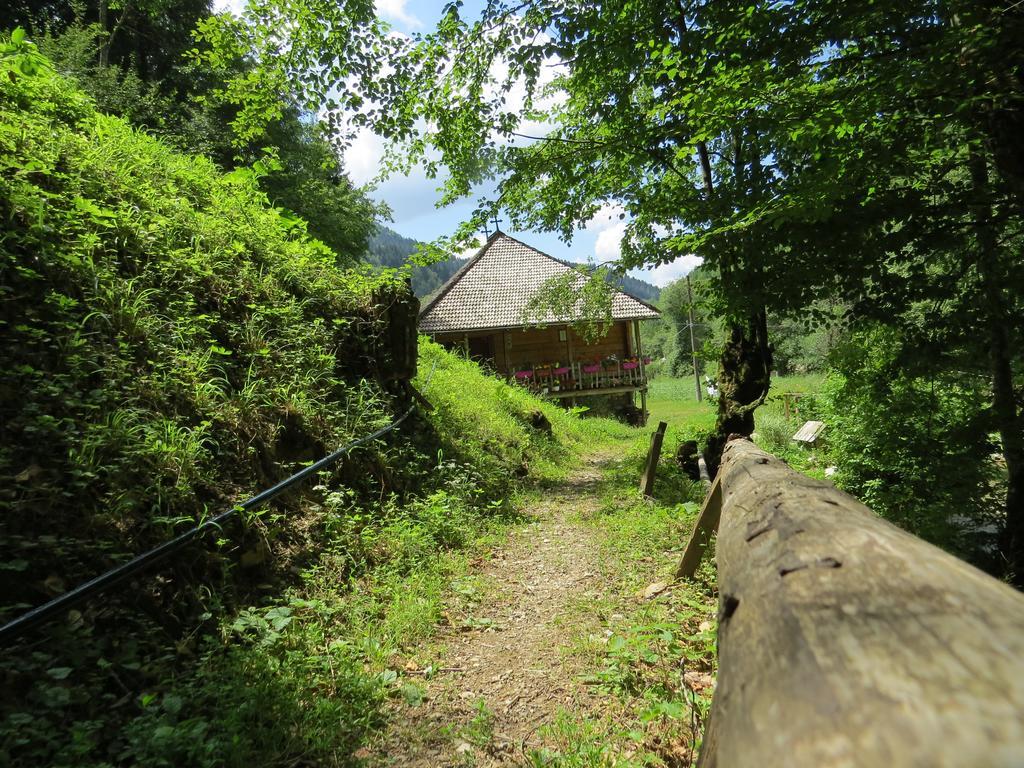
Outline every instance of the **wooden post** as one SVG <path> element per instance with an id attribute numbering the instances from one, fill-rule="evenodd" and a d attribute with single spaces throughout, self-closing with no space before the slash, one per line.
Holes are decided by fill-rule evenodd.
<path id="1" fill-rule="evenodd" d="M 712 485 L 710 491 L 706 497 L 690 537 L 675 573 L 675 578 L 692 578 L 710 542 L 711 535 L 717 532 L 719 524 L 722 505 L 721 480 L 721 474 L 719 474 Z"/>
<path id="2" fill-rule="evenodd" d="M 688 297 L 688 324 L 695 381 L 697 402 L 702 402 L 702 396 L 703 396 L 699 373 L 697 352 L 695 343 L 693 305 L 693 301 L 690 275 L 687 273 L 686 278 Z"/>
<path id="3" fill-rule="evenodd" d="M 878 518 L 872 511 L 830 484 L 803 476 L 744 439 L 727 444 L 721 465 L 722 511 L 716 550 L 720 599 L 718 679 L 699 762 L 704 768 L 742 766 L 959 767 L 1024 765 L 1024 595 L 969 565 Z"/>
<path id="4" fill-rule="evenodd" d="M 407 280 L 405 290 L 394 290 L 375 293 L 373 300 L 379 314 L 385 321 L 387 325 L 386 337 L 387 345 L 378 348 L 375 355 L 380 366 L 382 378 L 388 381 L 407 381 L 416 376 L 418 361 L 418 317 L 420 302 L 412 291 L 411 282 Z"/>
<path id="5" fill-rule="evenodd" d="M 641 426 L 646 426 L 648 417 L 647 402 L 647 388 L 648 384 L 646 374 L 646 365 L 644 361 L 644 353 L 640 328 L 640 320 L 633 320 L 635 334 L 637 355 L 639 360 L 639 383 L 641 387 L 641 407 L 642 413 Z"/>
<path id="6" fill-rule="evenodd" d="M 651 443 L 645 466 L 645 470 L 641 479 L 640 486 L 641 493 L 645 496 L 649 497 L 653 495 L 653 491 L 657 465 L 660 458 L 660 454 L 667 424 L 666 422 L 660 422 L 656 430 L 651 437 Z"/>
<path id="7" fill-rule="evenodd" d="M 639 367 L 641 382 L 645 387 L 647 383 L 646 374 L 646 366 L 644 360 L 644 353 L 640 329 L 640 320 L 633 320 L 635 331 L 637 355 L 640 363 Z"/>

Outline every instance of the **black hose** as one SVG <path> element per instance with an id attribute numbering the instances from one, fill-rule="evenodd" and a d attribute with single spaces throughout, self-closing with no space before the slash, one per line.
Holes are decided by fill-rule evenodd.
<path id="1" fill-rule="evenodd" d="M 332 465 L 356 448 L 388 433 L 410 416 L 415 409 L 413 405 L 388 425 L 348 444 L 275 485 L 158 546 L 92 579 L 29 611 L 0 627 L 0 645 L 6 646 L 24 633 L 46 621 L 54 615 L 73 606 L 135 574 L 142 572 L 212 529 L 219 528 L 224 521 L 239 512 L 252 510 L 266 503 L 311 475 Z M 426 384 L 434 373 L 433 367 Z"/>

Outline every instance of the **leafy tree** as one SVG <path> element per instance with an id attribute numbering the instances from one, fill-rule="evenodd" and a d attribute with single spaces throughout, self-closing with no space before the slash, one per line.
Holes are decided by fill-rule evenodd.
<path id="1" fill-rule="evenodd" d="M 888 0 L 871 4 L 820 0 L 759 4 L 726 0 L 618 0 L 597 4 L 548 0 L 488 3 L 477 21 L 464 20 L 459 3 L 448 5 L 437 30 L 410 43 L 384 33 L 366 2 L 327 7 L 308 0 L 260 1 L 248 17 L 253 26 L 208 25 L 204 33 L 216 57 L 233 50 L 260 62 L 259 76 L 236 79 L 226 92 L 243 105 L 236 123 L 242 136 L 276 114 L 266 95 L 293 81 L 307 104 L 363 112 L 359 120 L 397 142 L 396 168 L 422 160 L 431 171 L 446 168 L 446 200 L 470 194 L 481 180 L 496 174 L 497 194 L 481 202 L 467 232 L 500 205 L 515 225 L 571 233 L 611 201 L 629 214 L 622 265 L 659 264 L 690 252 L 704 256 L 729 326 L 720 369 L 721 396 L 717 439 L 709 446 L 712 464 L 726 432 L 751 432 L 754 410 L 766 395 L 771 361 L 767 312 L 785 316 L 826 295 L 850 304 L 852 314 L 897 316 L 917 301 L 946 301 L 950 287 L 966 280 L 980 303 L 974 313 L 976 359 L 985 353 L 1009 480 L 1002 550 L 1010 573 L 1024 574 L 1024 432 L 1017 393 L 1020 275 L 1014 260 L 1024 186 L 1024 155 L 1014 137 L 1021 134 L 1024 5 L 960 0 Z M 535 137 L 521 127 L 528 120 L 545 125 L 546 134 Z M 397 53 L 383 73 L 378 56 Z M 282 48 L 279 29 L 289 29 L 288 45 Z"/>
<path id="2" fill-rule="evenodd" d="M 647 346 L 654 355 L 665 359 L 668 371 L 675 376 L 693 376 L 693 345 L 697 349 L 698 374 L 703 376 L 720 356 L 722 332 L 721 323 L 715 315 L 713 296 L 708 295 L 710 278 L 705 271 L 698 268 L 689 275 L 690 286 L 685 278 L 672 282 L 661 291 L 659 305 L 662 315 Z M 693 344 L 691 346 L 690 323 L 691 305 L 693 314 Z"/>
<path id="3" fill-rule="evenodd" d="M 193 31 L 200 20 L 211 15 L 212 6 L 211 0 L 61 0 L 46 0 L 42 2 L 27 0 L 14 0 L 11 15 L 4 23 L 25 28 L 34 39 L 44 34 L 59 35 L 73 26 L 91 27 L 98 43 L 94 51 L 97 66 L 115 65 L 123 69 L 132 69 L 140 80 L 147 82 L 161 82 L 169 89 L 185 86 L 186 81 L 175 76 L 184 74 L 179 67 L 181 53 L 191 47 Z"/>
<path id="4" fill-rule="evenodd" d="M 957 301 L 973 319 L 975 360 L 985 351 L 1009 479 L 1002 549 L 1011 573 L 1021 574 L 1024 557 L 1024 454 L 1011 339 L 1019 338 L 1020 271 L 1014 268 L 1020 213 L 1021 156 L 1006 136 L 1019 123 L 1021 52 L 1011 41 L 1021 28 L 1022 8 L 959 2 L 852 4 L 807 1 L 760 6 L 729 2 L 662 3 L 623 1 L 596 6 L 537 1 L 522 7 L 491 3 L 480 21 L 467 25 L 453 6 L 438 30 L 417 49 L 443 71 L 402 102 L 407 118 L 436 126 L 432 147 L 451 171 L 449 194 L 466 194 L 487 167 L 502 171 L 497 199 L 518 224 L 572 232 L 608 201 L 617 201 L 631 216 L 623 251 L 625 264 L 660 262 L 682 253 L 699 252 L 713 272 L 729 330 L 722 357 L 719 432 L 750 432 L 752 410 L 764 397 L 771 360 L 766 309 L 783 314 L 803 309 L 822 294 L 850 303 L 854 314 L 897 316 L 923 301 Z M 558 70 L 552 84 L 565 94 L 542 116 L 554 126 L 545 138 L 523 146 L 518 127 L 545 95 L 540 72 L 548 65 Z M 506 95 L 517 80 L 527 83 L 525 110 L 513 110 Z M 964 316 L 941 315 L 949 335 L 958 338 Z M 510 75 L 492 84 L 494 60 L 506 62 Z"/>
<path id="5" fill-rule="evenodd" d="M 841 303 L 830 299 L 816 301 L 806 310 L 771 319 L 769 329 L 772 336 L 773 354 L 776 372 L 783 374 L 818 372 L 825 370 L 833 350 L 845 340 L 847 330 L 844 318 L 849 308 Z"/>
<path id="6" fill-rule="evenodd" d="M 889 520 L 986 568 L 994 569 L 995 537 L 991 534 L 998 529 L 1001 486 L 997 481 L 999 468 L 991 458 L 994 448 L 986 378 L 949 370 L 922 370 L 911 340 L 892 328 L 877 325 L 859 330 L 835 351 L 823 399 L 824 416 L 829 424 L 829 454 L 840 470 L 833 479 Z"/>
<path id="7" fill-rule="evenodd" d="M 176 34 L 163 42 L 160 67 L 147 67 L 147 80 L 134 67 L 134 53 L 121 58 L 99 55 L 112 36 L 96 23 L 87 24 L 81 14 L 67 25 L 62 22 L 63 14 L 52 10 L 36 13 L 36 25 L 47 30 L 38 37 L 41 51 L 53 61 L 60 72 L 71 77 L 95 99 L 101 111 L 124 117 L 186 151 L 208 155 L 226 169 L 248 166 L 265 160 L 270 147 L 271 162 L 263 162 L 259 182 L 274 204 L 297 213 L 309 223 L 308 231 L 335 251 L 342 263 L 352 264 L 364 254 L 368 238 L 385 209 L 356 189 L 347 177 L 339 157 L 319 122 L 304 115 L 286 95 L 281 97 L 280 116 L 266 125 L 262 134 L 243 144 L 234 141 L 230 125 L 238 111 L 218 95 L 224 79 L 201 62 L 184 59 L 192 45 L 191 36 Z M 171 6 L 152 4 L 145 7 L 149 22 L 161 26 L 177 24 L 167 17 L 177 11 Z M 231 63 L 230 72 L 240 75 L 253 67 L 240 59 Z M 140 10 L 127 3 L 120 11 L 128 19 Z M 126 29 L 138 32 L 132 23 Z"/>
<path id="8" fill-rule="evenodd" d="M 385 206 L 373 202 L 349 180 L 334 146 L 323 135 L 323 125 L 302 118 L 294 109 L 269 127 L 266 138 L 276 150 L 277 168 L 261 180 L 261 186 L 274 204 L 292 210 L 308 222 L 308 232 L 329 246 L 343 262 L 353 263 L 363 257 L 370 237 L 377 228 L 377 220 L 390 212 Z M 252 149 L 249 154 L 254 162 L 259 157 Z"/>

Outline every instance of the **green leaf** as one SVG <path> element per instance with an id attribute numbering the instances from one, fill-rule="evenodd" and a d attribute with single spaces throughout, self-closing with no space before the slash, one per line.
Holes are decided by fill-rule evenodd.
<path id="1" fill-rule="evenodd" d="M 674 702 L 666 702 L 664 701 L 659 703 L 658 708 L 662 714 L 670 718 L 677 719 L 682 717 L 685 711 L 683 706 Z"/>

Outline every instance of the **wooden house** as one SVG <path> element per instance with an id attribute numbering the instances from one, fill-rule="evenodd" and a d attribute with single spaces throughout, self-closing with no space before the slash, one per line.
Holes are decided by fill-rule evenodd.
<path id="1" fill-rule="evenodd" d="M 501 232 L 496 232 L 445 285 L 424 300 L 419 319 L 421 332 L 448 347 L 463 347 L 469 356 L 493 368 L 497 373 L 548 398 L 573 399 L 597 395 L 641 396 L 641 413 L 646 420 L 647 360 L 644 356 L 639 321 L 659 317 L 656 308 L 622 291 L 615 289 L 612 302 L 612 323 L 605 336 L 590 342 L 570 327 L 574 318 L 527 315 L 529 302 L 547 280 L 570 271 L 573 267 Z"/>

